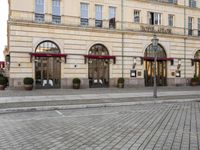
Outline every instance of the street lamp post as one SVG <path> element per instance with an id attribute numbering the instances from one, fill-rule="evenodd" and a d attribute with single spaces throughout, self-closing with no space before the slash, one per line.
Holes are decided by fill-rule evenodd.
<path id="1" fill-rule="evenodd" d="M 156 52 L 158 44 L 159 39 L 157 37 L 155 33 L 152 40 L 151 39 L 154 51 L 154 88 L 153 97 L 156 98 L 157 98 L 157 90 L 156 75 L 156 70 L 157 56 Z"/>

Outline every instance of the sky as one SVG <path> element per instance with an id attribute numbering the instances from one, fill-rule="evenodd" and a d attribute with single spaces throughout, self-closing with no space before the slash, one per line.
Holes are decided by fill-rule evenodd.
<path id="1" fill-rule="evenodd" d="M 8 0 L 0 0 L 0 19 L 1 17 L 0 22 L 0 61 L 3 61 L 4 59 L 3 51 L 5 47 L 7 44 L 7 27 L 8 11 Z"/>

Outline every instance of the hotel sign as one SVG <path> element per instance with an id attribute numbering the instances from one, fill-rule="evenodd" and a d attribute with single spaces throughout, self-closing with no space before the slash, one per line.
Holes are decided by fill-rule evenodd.
<path id="1" fill-rule="evenodd" d="M 172 33 L 172 29 L 164 27 L 154 26 L 146 26 L 142 25 L 140 26 L 141 30 L 141 31 L 146 32 L 155 32 L 160 33 L 171 34 Z"/>

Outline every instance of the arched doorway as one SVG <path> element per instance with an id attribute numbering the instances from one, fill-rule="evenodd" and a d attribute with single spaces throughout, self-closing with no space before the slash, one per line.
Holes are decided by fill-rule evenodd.
<path id="1" fill-rule="evenodd" d="M 157 85 L 160 86 L 166 86 L 167 84 L 167 62 L 166 60 L 167 56 L 165 51 L 163 47 L 159 44 L 156 50 L 157 56 L 157 64 L 156 69 Z M 153 86 L 154 84 L 154 49 L 152 44 L 151 44 L 146 48 L 144 56 L 144 63 L 145 67 L 144 74 L 145 82 L 145 86 Z"/>
<path id="2" fill-rule="evenodd" d="M 103 56 L 107 56 L 109 55 L 109 53 L 107 49 L 104 45 L 100 44 L 96 44 L 91 47 L 89 51 L 89 55 L 98 56 L 97 57 L 89 58 L 88 61 L 88 71 L 89 85 L 91 88 L 94 87 L 108 87 L 109 85 L 109 61 L 111 60 L 104 58 Z M 100 56 L 102 56 L 103 57 L 99 57 Z"/>
<path id="3" fill-rule="evenodd" d="M 38 54 L 35 58 L 35 82 L 36 88 L 60 88 L 61 72 L 61 68 L 60 57 L 55 57 L 51 54 L 58 54 L 60 53 L 60 49 L 59 48 L 54 42 L 50 41 L 44 41 L 37 45 L 35 52 Z"/>
<path id="4" fill-rule="evenodd" d="M 195 76 L 200 78 L 200 61 L 195 61 L 194 64 L 195 68 L 195 72 L 194 76 Z M 195 60 L 199 60 L 200 58 L 200 50 L 198 50 L 195 54 L 194 58 Z"/>

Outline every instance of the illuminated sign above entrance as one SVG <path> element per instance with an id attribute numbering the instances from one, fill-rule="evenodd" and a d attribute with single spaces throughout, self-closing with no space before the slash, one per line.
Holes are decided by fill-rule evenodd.
<path id="1" fill-rule="evenodd" d="M 151 26 L 147 25 L 149 26 L 142 25 L 140 26 L 141 30 L 141 31 L 146 32 L 155 32 L 160 33 L 171 34 L 172 33 L 172 29 L 164 27 L 155 26 Z"/>

